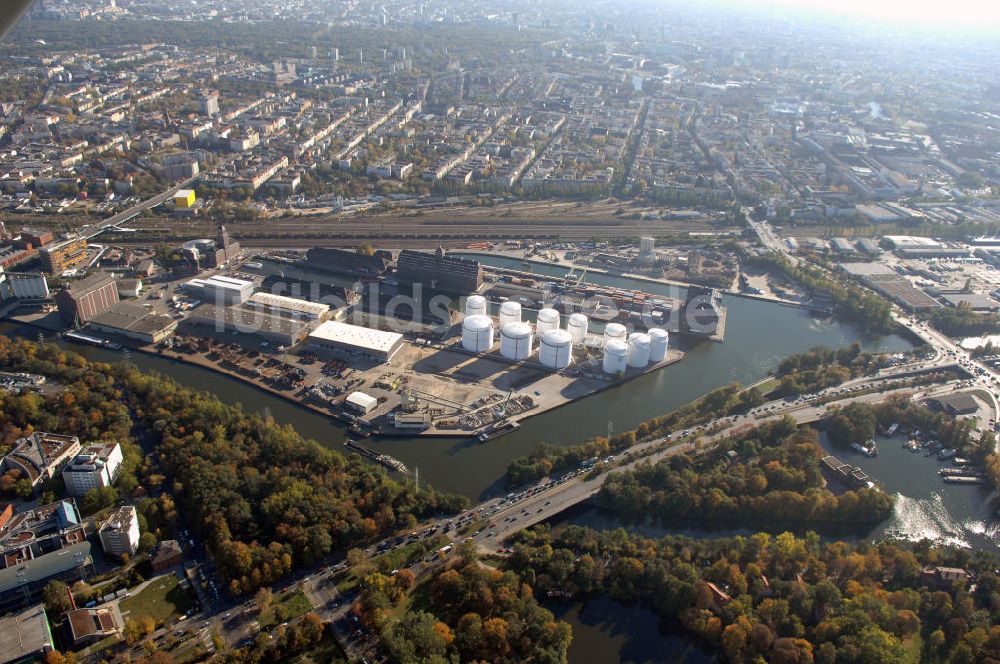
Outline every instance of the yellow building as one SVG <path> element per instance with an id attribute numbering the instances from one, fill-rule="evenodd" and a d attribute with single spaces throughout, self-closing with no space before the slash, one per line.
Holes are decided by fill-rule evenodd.
<path id="1" fill-rule="evenodd" d="M 173 202 L 176 209 L 185 209 L 190 208 L 194 205 L 196 198 L 195 191 L 190 189 L 181 189 L 176 192 L 173 197 Z"/>
<path id="2" fill-rule="evenodd" d="M 85 238 L 78 237 L 55 243 L 40 248 L 39 252 L 44 271 L 49 274 L 60 274 L 66 270 L 79 267 L 88 262 L 87 242 Z"/>

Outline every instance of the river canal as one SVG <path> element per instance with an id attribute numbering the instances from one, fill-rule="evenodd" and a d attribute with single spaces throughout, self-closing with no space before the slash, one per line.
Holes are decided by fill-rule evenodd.
<path id="1" fill-rule="evenodd" d="M 762 377 L 784 357 L 821 344 L 836 348 L 858 341 L 868 350 L 903 351 L 913 347 L 907 339 L 893 335 L 872 339 L 862 337 L 851 325 L 816 318 L 805 311 L 765 301 L 727 296 L 728 317 L 725 343 L 694 343 L 671 338 L 686 354 L 683 362 L 525 421 L 519 431 L 486 444 L 454 439 L 392 439 L 368 442 L 372 448 L 392 454 L 420 472 L 421 480 L 443 490 L 461 493 L 475 500 L 501 489 L 505 467 L 511 458 L 531 452 L 541 441 L 567 446 L 606 432 L 610 421 L 615 431 L 625 431 L 731 381 L 747 384 Z M 946 486 L 937 481 L 935 461 L 902 450 L 898 440 L 882 442 L 883 455 L 874 460 L 855 456 L 848 460 L 859 465 L 900 497 L 894 518 L 870 532 L 871 537 L 900 536 L 911 540 L 924 536 L 965 546 L 998 546 L 998 532 L 989 519 L 989 491 L 982 487 Z M 712 654 L 682 635 L 661 631 L 655 614 L 637 607 L 625 607 L 604 598 L 585 603 L 549 607 L 573 625 L 575 634 L 569 661 L 584 664 L 592 662 L 712 661 Z M 302 435 L 339 448 L 345 433 L 333 420 L 231 378 L 200 367 L 157 356 L 132 353 L 132 361 L 141 368 L 171 376 L 183 384 L 211 392 L 227 403 L 239 403 L 252 412 L 268 410 L 277 422 L 293 425 Z M 584 505 L 562 520 L 602 528 L 624 527 L 651 536 L 668 533 L 685 533 L 700 537 L 727 536 L 747 529 L 672 527 L 630 524 Z M 587 281 L 678 297 L 684 293 L 675 287 L 608 275 L 590 274 Z M 97 360 L 118 361 L 120 353 L 74 345 L 73 349 Z M 498 257 L 478 257 L 488 264 L 519 269 L 522 262 Z M 38 331 L 2 324 L 0 331 L 34 338 Z M 560 277 L 566 268 L 533 265 L 534 272 Z"/>

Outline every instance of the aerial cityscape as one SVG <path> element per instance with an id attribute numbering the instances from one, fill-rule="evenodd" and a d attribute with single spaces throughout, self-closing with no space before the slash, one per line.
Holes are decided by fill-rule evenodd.
<path id="1" fill-rule="evenodd" d="M 753 2 L 449 0 L 33 0 L 3 9 L 0 52 L 0 663 L 453 663 L 776 662 L 780 664 L 1000 662 L 1000 174 L 1000 10 L 962 0 L 946 11 L 926 3 Z"/>

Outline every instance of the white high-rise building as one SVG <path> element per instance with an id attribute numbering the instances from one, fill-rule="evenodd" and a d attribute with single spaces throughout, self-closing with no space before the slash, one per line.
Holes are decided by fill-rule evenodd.
<path id="1" fill-rule="evenodd" d="M 110 486 L 116 479 L 123 461 L 123 456 L 120 444 L 116 442 L 96 443 L 88 445 L 68 464 L 64 467 L 62 474 L 68 493 L 75 497 L 83 496 L 89 490 L 100 487 Z"/>
<path id="2" fill-rule="evenodd" d="M 124 505 L 110 515 L 108 519 L 101 525 L 98 532 L 102 547 L 105 553 L 113 556 L 134 555 L 138 549 L 140 534 L 137 510 L 133 505 Z"/>

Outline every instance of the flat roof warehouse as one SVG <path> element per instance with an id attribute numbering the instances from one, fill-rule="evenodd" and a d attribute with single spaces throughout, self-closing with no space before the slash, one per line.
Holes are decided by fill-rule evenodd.
<path id="1" fill-rule="evenodd" d="M 321 349 L 345 351 L 368 356 L 387 361 L 401 346 L 403 337 L 399 333 L 383 331 L 334 321 L 329 321 L 322 324 L 308 336 L 309 343 L 315 347 Z"/>

